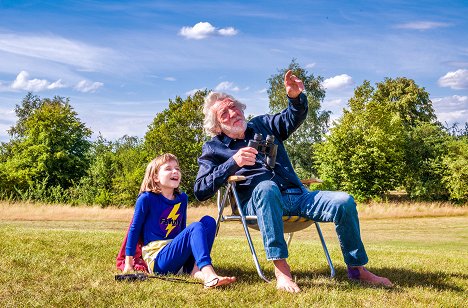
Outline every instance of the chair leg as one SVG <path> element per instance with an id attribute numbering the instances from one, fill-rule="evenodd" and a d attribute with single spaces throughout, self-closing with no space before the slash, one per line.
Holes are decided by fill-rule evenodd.
<path id="1" fill-rule="evenodd" d="M 321 243 L 331 272 L 330 276 L 331 278 L 335 277 L 335 270 L 330 256 L 324 239 L 322 234 L 321 229 L 318 222 L 315 222 L 315 224 Z"/>
<path id="2" fill-rule="evenodd" d="M 237 193 L 237 192 L 233 186 L 232 192 L 234 196 L 236 202 L 238 206 L 238 210 L 241 217 L 241 220 L 244 230 L 249 246 L 257 272 L 260 278 L 261 278 L 268 283 L 271 281 L 267 279 L 263 273 L 262 269 L 261 269 L 251 237 L 250 232 L 249 232 L 245 215 L 240 205 L 239 199 Z"/>
<path id="3" fill-rule="evenodd" d="M 291 233 L 288 233 L 287 245 L 288 249 L 292 240 L 292 238 L 294 233 L 293 232 L 289 232 Z"/>

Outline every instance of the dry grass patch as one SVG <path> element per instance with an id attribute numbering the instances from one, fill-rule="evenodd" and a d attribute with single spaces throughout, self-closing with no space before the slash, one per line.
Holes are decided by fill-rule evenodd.
<path id="1" fill-rule="evenodd" d="M 0 220 L 9 221 L 98 221 L 129 222 L 133 214 L 133 208 L 124 208 L 110 207 L 104 208 L 93 206 L 52 205 L 32 203 L 16 203 L 0 202 Z M 426 217 L 463 216 L 468 216 L 468 206 L 455 206 L 449 203 L 429 203 L 391 202 L 389 203 L 381 203 L 359 204 L 358 206 L 360 219 L 376 219 Z M 189 207 L 189 221 L 194 221 L 198 220 L 205 215 L 210 215 L 216 218 L 217 212 L 216 205 L 212 203 L 203 206 L 193 207 Z M 227 214 L 230 209 L 226 209 Z"/>

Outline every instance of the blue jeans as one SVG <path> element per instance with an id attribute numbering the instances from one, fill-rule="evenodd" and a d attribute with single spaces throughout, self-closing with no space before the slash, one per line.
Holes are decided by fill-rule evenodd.
<path id="1" fill-rule="evenodd" d="M 281 192 L 274 181 L 263 181 L 255 188 L 249 201 L 243 205 L 244 212 L 248 215 L 257 215 L 267 259 L 272 260 L 284 259 L 288 257 L 287 245 L 284 239 L 282 216 L 286 215 L 306 217 L 318 222 L 334 222 L 345 263 L 350 266 L 361 266 L 369 261 L 361 239 L 358 216 L 354 199 L 349 194 L 342 192 L 320 191 L 309 191 L 305 188 L 294 188 Z"/>
<path id="2" fill-rule="evenodd" d="M 199 269 L 212 264 L 210 254 L 215 237 L 216 227 L 216 223 L 215 219 L 209 216 L 204 216 L 199 222 L 195 222 L 191 224 L 180 233 L 156 255 L 154 266 L 154 272 L 159 274 L 176 273 L 182 268 L 185 273 L 190 273 L 196 263 Z"/>

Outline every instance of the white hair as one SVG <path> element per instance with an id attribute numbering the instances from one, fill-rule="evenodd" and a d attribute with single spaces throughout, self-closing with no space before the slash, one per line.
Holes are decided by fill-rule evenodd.
<path id="1" fill-rule="evenodd" d="M 237 108 L 244 111 L 246 107 L 246 105 L 242 103 L 237 100 L 232 96 L 228 94 L 220 92 L 215 92 L 211 91 L 205 98 L 204 101 L 203 112 L 205 117 L 203 126 L 206 134 L 213 137 L 222 133 L 222 130 L 220 124 L 217 120 L 216 113 L 212 109 L 213 105 L 218 101 L 221 101 L 227 98 L 233 101 Z"/>

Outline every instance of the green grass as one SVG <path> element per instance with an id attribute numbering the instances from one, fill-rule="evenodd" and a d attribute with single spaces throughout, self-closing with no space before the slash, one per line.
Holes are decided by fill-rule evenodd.
<path id="1" fill-rule="evenodd" d="M 333 226 L 329 224 L 321 224 L 337 271 L 336 279 L 329 279 L 326 262 L 314 229 L 298 232 L 292 242 L 289 261 L 302 292 L 298 294 L 290 294 L 276 291 L 275 285 L 262 282 L 257 275 L 240 226 L 235 223 L 224 223 L 213 249 L 214 265 L 220 274 L 237 276 L 238 282 L 221 290 L 204 290 L 200 285 L 154 280 L 130 283 L 114 281 L 115 269 L 115 257 L 128 223 L 107 221 L 0 221 L 0 274 L 0 307 L 171 307 L 188 306 L 301 307 L 305 306 L 358 307 L 466 307 L 468 300 L 468 216 L 462 216 L 432 218 L 368 219 L 361 222 L 362 234 L 370 260 L 369 268 L 377 273 L 389 277 L 397 286 L 391 289 L 370 287 L 348 281 Z M 258 232 L 252 231 L 265 274 L 272 279 L 273 266 L 265 260 Z"/>

